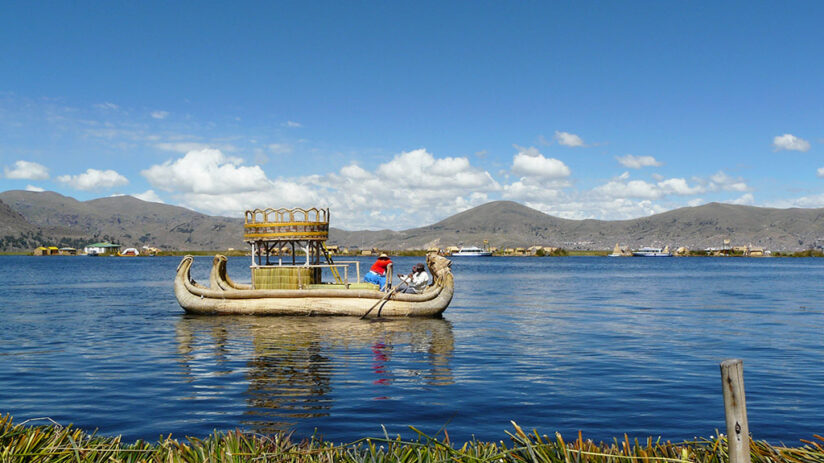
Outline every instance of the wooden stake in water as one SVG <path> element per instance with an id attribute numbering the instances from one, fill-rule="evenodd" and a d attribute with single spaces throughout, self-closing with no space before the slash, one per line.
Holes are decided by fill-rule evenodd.
<path id="1" fill-rule="evenodd" d="M 749 440 L 749 432 L 747 418 L 745 398 L 745 391 L 743 377 L 743 363 L 741 359 L 727 359 L 720 364 L 727 432 L 729 463 L 750 463 Z"/>

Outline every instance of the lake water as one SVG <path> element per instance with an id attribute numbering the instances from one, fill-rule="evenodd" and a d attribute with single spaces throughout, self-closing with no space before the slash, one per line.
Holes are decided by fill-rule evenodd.
<path id="1" fill-rule="evenodd" d="M 452 441 L 506 439 L 511 420 L 550 435 L 557 430 L 570 438 L 580 430 L 597 441 L 627 434 L 677 440 L 710 435 L 725 428 L 719 362 L 730 357 L 743 358 L 750 429 L 756 439 L 792 443 L 824 430 L 824 259 L 661 258 L 455 258 L 456 294 L 443 319 L 366 321 L 350 318 L 256 317 L 198 317 L 185 315 L 173 296 L 172 282 L 179 258 L 8 257 L 0 257 L 0 414 L 11 413 L 17 421 L 44 416 L 109 435 L 156 440 L 162 434 L 205 436 L 213 430 L 243 429 L 263 433 L 292 429 L 300 437 L 318 433 L 339 443 L 384 433 L 410 435 L 409 424 L 433 435 L 446 426 Z M 249 258 L 230 258 L 229 273 L 236 281 L 249 281 Z M 193 272 L 194 279 L 205 282 L 212 258 L 197 257 Z M 403 272 L 420 258 L 395 258 L 396 268 Z"/>

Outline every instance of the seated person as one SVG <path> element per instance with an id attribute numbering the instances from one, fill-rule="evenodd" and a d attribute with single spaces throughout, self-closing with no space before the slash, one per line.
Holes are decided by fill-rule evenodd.
<path id="1" fill-rule="evenodd" d="M 409 275 L 399 275 L 402 282 L 406 283 L 407 287 L 403 289 L 404 293 L 418 294 L 424 292 L 429 283 L 430 279 L 429 275 L 424 271 L 424 265 L 419 263 L 414 265 L 412 271 Z"/>
<path id="2" fill-rule="evenodd" d="M 386 285 L 386 272 L 387 266 L 392 264 L 392 262 L 386 253 L 381 253 L 377 260 L 366 274 L 363 281 L 375 284 L 379 286 L 381 290 L 384 290 Z"/>

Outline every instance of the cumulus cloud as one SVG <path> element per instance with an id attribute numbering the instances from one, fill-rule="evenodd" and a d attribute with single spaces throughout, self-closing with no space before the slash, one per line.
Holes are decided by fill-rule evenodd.
<path id="1" fill-rule="evenodd" d="M 106 189 L 125 185 L 129 183 L 127 178 L 113 170 L 107 170 L 103 171 L 89 168 L 85 173 L 74 175 L 65 175 L 57 177 L 58 181 L 78 190 L 88 191 Z"/>
<path id="2" fill-rule="evenodd" d="M 136 194 L 132 194 L 131 196 L 144 201 L 150 202 L 161 203 L 165 203 L 154 191 L 150 189 L 142 193 Z"/>
<path id="3" fill-rule="evenodd" d="M 162 164 L 153 166 L 140 172 L 153 186 L 164 191 L 173 191 L 198 194 L 213 194 L 247 192 L 256 190 L 269 182 L 260 166 L 242 166 L 242 160 L 237 158 L 225 156 L 220 150 L 212 149 L 191 150 L 181 158 L 167 161 Z"/>
<path id="4" fill-rule="evenodd" d="M 304 126 L 301 123 L 293 121 L 290 120 L 283 123 L 283 126 L 290 128 L 300 128 Z"/>
<path id="5" fill-rule="evenodd" d="M 152 112 L 151 115 L 152 118 L 159 119 L 161 120 L 166 118 L 170 114 L 166 111 L 162 111 L 158 110 Z"/>
<path id="6" fill-rule="evenodd" d="M 684 196 L 704 193 L 706 190 L 700 186 L 689 186 L 684 178 L 672 178 L 666 180 L 660 181 L 657 185 L 665 195 L 679 195 Z"/>
<path id="7" fill-rule="evenodd" d="M 700 185 L 690 186 L 684 178 L 678 178 L 664 179 L 654 183 L 641 180 L 629 180 L 629 174 L 626 172 L 620 176 L 611 180 L 605 184 L 597 187 L 592 190 L 594 194 L 607 198 L 638 198 L 650 200 L 659 199 L 667 195 L 686 196 L 705 193 L 707 189 Z"/>
<path id="8" fill-rule="evenodd" d="M 571 147 L 583 147 L 585 146 L 584 142 L 580 136 L 566 132 L 560 131 L 556 131 L 554 135 L 554 139 L 561 145 Z"/>
<path id="9" fill-rule="evenodd" d="M 512 173 L 529 177 L 535 177 L 545 179 L 556 179 L 568 177 L 571 173 L 570 169 L 560 160 L 553 158 L 547 158 L 540 153 L 535 147 L 527 148 L 516 146 L 518 153 L 513 157 Z"/>
<path id="10" fill-rule="evenodd" d="M 726 191 L 732 191 L 745 192 L 750 190 L 750 188 L 744 180 L 740 178 L 732 178 L 723 171 L 719 171 L 711 176 L 708 186 L 709 189 L 715 191 L 721 190 Z"/>
<path id="11" fill-rule="evenodd" d="M 801 138 L 799 138 L 791 134 L 786 134 L 774 137 L 773 142 L 773 147 L 775 151 L 785 150 L 789 150 L 805 152 L 809 150 L 811 146 L 809 142 Z"/>
<path id="12" fill-rule="evenodd" d="M 824 178 L 824 167 L 821 167 L 817 169 L 817 177 L 822 178 Z"/>
<path id="13" fill-rule="evenodd" d="M 28 185 L 25 187 L 25 191 L 36 192 L 42 192 L 46 190 L 42 188 L 32 185 Z"/>
<path id="14" fill-rule="evenodd" d="M 643 167 L 652 166 L 662 166 L 663 164 L 651 156 L 636 156 L 629 154 L 616 158 L 621 165 L 628 168 L 639 169 Z"/>
<path id="15" fill-rule="evenodd" d="M 537 204 L 544 205 L 548 202 L 557 200 L 561 197 L 563 188 L 570 186 L 568 178 L 571 174 L 569 167 L 559 160 L 554 158 L 547 158 L 534 147 L 522 147 L 514 145 L 518 151 L 513 158 L 511 172 L 519 177 L 518 180 L 503 186 L 503 198 L 521 201 L 531 204 Z"/>
<path id="16" fill-rule="evenodd" d="M 48 168 L 38 163 L 21 160 L 15 162 L 14 167 L 10 169 L 6 166 L 4 169 L 5 178 L 14 179 L 41 180 L 49 178 Z"/>
<path id="17" fill-rule="evenodd" d="M 724 202 L 731 204 L 742 205 L 752 205 L 754 202 L 754 197 L 751 193 L 747 193 L 738 198 Z"/>
<path id="18" fill-rule="evenodd" d="M 488 173 L 471 167 L 469 160 L 464 157 L 449 157 L 437 159 L 423 148 L 408 152 L 404 152 L 396 156 L 390 161 L 379 166 L 377 170 L 378 175 L 387 178 L 391 178 L 399 187 L 429 188 L 433 189 L 442 188 L 481 189 L 492 188 L 497 184 Z"/>
<path id="19" fill-rule="evenodd" d="M 370 227 L 380 224 L 394 229 L 418 226 L 432 222 L 465 209 L 488 201 L 488 193 L 499 190 L 500 186 L 488 172 L 473 167 L 466 157 L 451 157 L 437 158 L 423 148 L 398 154 L 372 171 L 355 164 L 346 165 L 338 172 L 324 176 L 305 178 L 304 181 L 311 183 L 330 200 L 330 205 L 341 212 L 336 215 L 348 223 Z"/>

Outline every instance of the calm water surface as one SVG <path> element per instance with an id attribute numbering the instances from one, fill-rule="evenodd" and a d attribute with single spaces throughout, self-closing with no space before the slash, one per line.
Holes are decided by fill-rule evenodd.
<path id="1" fill-rule="evenodd" d="M 725 426 L 718 363 L 728 357 L 743 357 L 750 428 L 756 438 L 791 443 L 824 431 L 824 259 L 653 258 L 455 258 L 456 295 L 443 319 L 368 321 L 349 318 L 247 317 L 197 317 L 184 315 L 173 295 L 172 282 L 178 258 L 0 257 L 0 414 L 11 413 L 17 421 L 43 416 L 128 439 L 156 439 L 163 433 L 199 436 L 236 427 L 258 432 L 292 430 L 302 437 L 317 431 L 335 442 L 382 434 L 381 424 L 392 434 L 409 434 L 409 424 L 433 434 L 446 425 L 452 440 L 505 440 L 510 420 L 545 433 L 583 433 L 594 440 L 625 434 L 678 440 L 714 434 Z M 249 281 L 248 259 L 231 258 L 228 272 L 237 281 Z M 212 258 L 196 258 L 193 277 L 206 281 Z M 421 259 L 396 258 L 396 266 L 402 271 Z"/>

